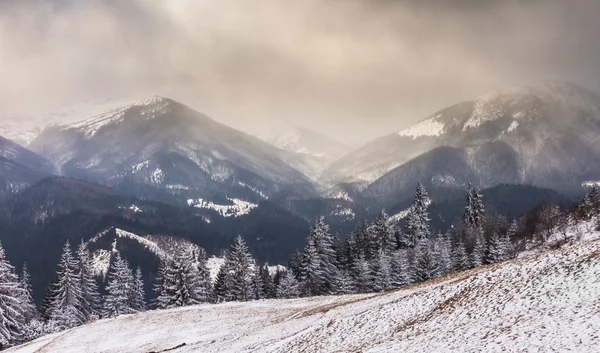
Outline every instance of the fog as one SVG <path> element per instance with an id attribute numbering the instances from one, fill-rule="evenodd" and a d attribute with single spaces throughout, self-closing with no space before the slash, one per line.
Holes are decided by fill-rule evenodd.
<path id="1" fill-rule="evenodd" d="M 323 0 L 282 1 L 278 0 L 127 0 L 56 0 L 50 1 L 0 0 L 0 114 L 39 112 L 71 104 L 99 99 L 141 98 L 157 94 L 177 99 L 229 125 L 251 131 L 274 119 L 280 119 L 317 130 L 346 143 L 356 145 L 407 126 L 448 105 L 510 85 L 549 79 L 569 80 L 599 91 L 600 34 L 600 0 L 447 1 Z"/>

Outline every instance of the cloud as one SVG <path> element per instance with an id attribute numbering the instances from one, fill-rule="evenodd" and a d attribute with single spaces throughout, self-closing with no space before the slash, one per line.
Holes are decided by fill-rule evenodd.
<path id="1" fill-rule="evenodd" d="M 284 119 L 321 130 L 341 140 L 363 141 L 398 129 L 448 105 L 506 85 L 542 79 L 567 79 L 598 89 L 600 46 L 595 15 L 600 13 L 600 3 L 594 0 L 561 1 L 557 0 L 455 1 L 329 0 L 281 1 L 277 0 L 186 0 L 8 1 L 0 2 L 0 106 L 14 110 L 33 105 L 65 104 L 95 97 L 127 98 L 158 94 L 169 95 L 234 126 L 255 128 L 269 119 Z"/>

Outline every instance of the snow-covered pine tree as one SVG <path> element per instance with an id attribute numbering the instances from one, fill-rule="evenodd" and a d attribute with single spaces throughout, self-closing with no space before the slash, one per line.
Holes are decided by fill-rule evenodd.
<path id="1" fill-rule="evenodd" d="M 228 272 L 231 283 L 231 294 L 233 300 L 242 301 L 246 301 L 250 299 L 251 293 L 252 269 L 254 265 L 254 261 L 242 237 L 238 235 L 235 239 L 230 252 L 229 252 L 226 260 Z"/>
<path id="2" fill-rule="evenodd" d="M 355 261 L 353 267 L 353 273 L 356 293 L 366 293 L 371 291 L 373 287 L 373 280 L 372 273 L 369 262 L 363 256 L 359 256 Z"/>
<path id="3" fill-rule="evenodd" d="M 144 285 L 142 273 L 141 268 L 138 266 L 134 274 L 133 285 L 129 294 L 129 306 L 136 312 L 140 312 L 145 310 L 145 300 Z"/>
<path id="4" fill-rule="evenodd" d="M 408 254 L 408 249 L 401 249 L 403 250 L 398 250 L 393 253 L 391 258 L 392 276 L 392 288 L 400 288 L 411 284 L 413 280 L 413 270 L 409 263 Z"/>
<path id="5" fill-rule="evenodd" d="M 414 278 L 417 283 L 430 280 L 438 276 L 440 272 L 438 262 L 437 263 L 438 257 L 431 245 L 429 239 L 422 239 L 417 244 L 415 248 L 414 271 Z"/>
<path id="6" fill-rule="evenodd" d="M 285 275 L 281 279 L 279 284 L 277 287 L 277 298 L 283 299 L 296 298 L 299 296 L 299 284 L 297 280 L 291 271 L 286 271 Z"/>
<path id="7" fill-rule="evenodd" d="M 168 276 L 167 272 L 168 262 L 163 260 L 164 261 L 160 261 L 156 277 L 156 282 L 154 286 L 155 297 L 154 302 L 154 306 L 159 309 L 164 309 L 168 308 L 172 306 L 172 297 L 169 292 L 168 288 L 171 288 L 172 284 Z"/>
<path id="8" fill-rule="evenodd" d="M 84 316 L 86 322 L 91 320 L 99 315 L 100 303 L 100 295 L 98 291 L 98 286 L 94 277 L 91 258 L 86 245 L 82 241 L 79 246 L 77 252 L 77 272 L 81 295 L 80 309 Z"/>
<path id="9" fill-rule="evenodd" d="M 25 322 L 30 322 L 31 320 L 39 318 L 39 314 L 33 300 L 32 293 L 32 288 L 28 271 L 26 263 L 23 263 L 20 280 L 20 288 L 21 286 L 23 296 L 20 300 L 22 304 L 24 318 Z"/>
<path id="10" fill-rule="evenodd" d="M 86 315 L 81 310 L 82 296 L 78 273 L 78 262 L 74 257 L 71 251 L 69 240 L 64 245 L 62 255 L 59 264 L 58 278 L 52 291 L 52 301 L 50 307 L 50 318 L 63 328 L 71 328 L 83 324 L 86 320 Z"/>
<path id="11" fill-rule="evenodd" d="M 412 205 L 406 217 L 404 237 L 403 245 L 409 247 L 414 247 L 420 240 L 428 238 L 430 234 L 428 207 L 430 203 L 430 200 L 426 191 L 423 185 L 419 183 L 416 189 Z"/>
<path id="12" fill-rule="evenodd" d="M 260 269 L 260 274 L 263 285 L 263 296 L 268 299 L 277 297 L 276 296 L 276 287 L 274 283 L 273 278 L 271 275 L 267 266 L 262 266 Z M 287 270 L 290 272 L 294 273 L 290 270 Z"/>
<path id="13" fill-rule="evenodd" d="M 491 264 L 503 261 L 505 260 L 505 254 L 502 248 L 500 237 L 497 232 L 494 231 L 490 237 L 488 241 L 486 253 L 486 263 Z"/>
<path id="14" fill-rule="evenodd" d="M 193 305 L 199 303 L 197 299 L 197 291 L 200 290 L 200 282 L 198 269 L 194 252 L 192 248 L 188 248 L 178 250 L 174 259 L 167 268 L 167 277 L 171 279 L 172 284 L 168 291 L 173 297 L 172 301 L 175 306 L 182 306 Z"/>
<path id="15" fill-rule="evenodd" d="M 354 293 L 355 290 L 353 280 L 351 276 L 349 271 L 345 269 L 344 269 L 342 270 L 341 270 L 337 279 L 337 294 L 349 294 Z"/>
<path id="16" fill-rule="evenodd" d="M 206 254 L 203 250 L 198 253 L 197 259 L 198 283 L 195 293 L 197 301 L 201 303 L 213 302 L 214 299 L 213 286 L 212 280 L 210 276 L 210 271 L 207 264 L 207 258 Z"/>
<path id="17" fill-rule="evenodd" d="M 383 209 L 373 224 L 369 229 L 369 238 L 371 239 L 372 247 L 371 251 L 374 252 L 375 256 L 378 256 L 380 250 L 384 251 L 388 255 L 396 249 L 395 229 L 390 224 L 388 216 Z"/>
<path id="18" fill-rule="evenodd" d="M 452 250 L 452 255 L 453 271 L 463 271 L 471 268 L 470 260 L 467 252 L 466 247 L 463 241 L 459 239 L 456 243 Z"/>
<path id="19" fill-rule="evenodd" d="M 515 218 L 511 223 L 505 236 L 503 237 L 502 242 L 506 249 L 507 253 L 507 259 L 511 259 L 516 257 L 517 256 L 514 245 L 513 246 L 513 241 L 515 238 L 518 230 L 518 226 L 517 221 Z"/>
<path id="20" fill-rule="evenodd" d="M 264 291 L 265 293 L 265 287 L 261 277 L 262 271 L 262 266 L 255 265 L 251 280 L 251 291 L 250 289 L 251 294 L 249 299 L 256 300 L 265 299 Z"/>
<path id="21" fill-rule="evenodd" d="M 21 285 L 12 265 L 10 265 L 6 259 L 3 247 L 0 244 L 0 350 L 7 347 L 21 338 L 25 323 L 24 311 L 25 309 L 21 300 L 26 296 L 25 292 Z"/>
<path id="22" fill-rule="evenodd" d="M 478 228 L 482 227 L 485 215 L 485 209 L 482 200 L 482 196 L 478 188 L 474 187 L 469 183 L 467 193 L 467 203 L 463 217 L 466 228 Z"/>
<path id="23" fill-rule="evenodd" d="M 471 255 L 471 267 L 476 268 L 482 266 L 485 262 L 486 243 L 483 237 L 483 231 L 480 227 L 478 228 L 469 228 L 468 234 L 471 234 L 473 241 L 473 249 Z"/>
<path id="24" fill-rule="evenodd" d="M 217 274 L 214 284 L 214 293 L 217 304 L 218 303 L 230 300 L 231 295 L 230 294 L 230 290 L 228 284 L 228 276 L 227 265 L 225 264 L 221 265 Z"/>
<path id="25" fill-rule="evenodd" d="M 105 317 L 114 317 L 125 314 L 130 314 L 136 312 L 130 305 L 130 300 L 132 291 L 134 287 L 134 278 L 131 270 L 126 260 L 122 259 L 118 252 L 114 261 L 110 268 L 108 275 L 108 283 L 106 287 L 107 294 L 105 297 L 103 308 Z"/>
<path id="26" fill-rule="evenodd" d="M 452 252 L 452 247 L 449 234 L 439 234 L 434 245 L 437 253 L 439 256 L 438 260 L 439 266 L 440 275 L 444 275 L 453 272 L 453 264 L 451 250 Z"/>
<path id="27" fill-rule="evenodd" d="M 301 291 L 304 296 L 311 296 L 318 295 L 324 292 L 324 286 L 325 288 L 323 272 L 321 265 L 321 261 L 317 246 L 316 234 L 311 232 L 308 237 L 301 264 L 300 271 Z"/>
<path id="28" fill-rule="evenodd" d="M 311 232 L 315 234 L 317 249 L 320 260 L 320 267 L 322 271 L 322 276 L 323 290 L 320 294 L 334 294 L 337 290 L 335 287 L 338 274 L 338 266 L 336 258 L 336 253 L 333 246 L 334 240 L 332 235 L 329 230 L 329 226 L 325 223 L 323 215 L 315 221 Z"/>
<path id="29" fill-rule="evenodd" d="M 390 290 L 393 286 L 391 262 L 390 256 L 382 248 L 378 253 L 377 258 L 372 263 L 371 268 L 372 274 L 371 276 L 373 280 L 372 289 L 377 292 L 385 291 Z"/>

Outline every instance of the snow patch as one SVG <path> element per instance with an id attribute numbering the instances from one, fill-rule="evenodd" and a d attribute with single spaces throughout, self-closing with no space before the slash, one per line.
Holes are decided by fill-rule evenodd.
<path id="1" fill-rule="evenodd" d="M 236 217 L 248 214 L 255 208 L 259 205 L 249 202 L 234 198 L 226 198 L 234 204 L 228 205 L 222 205 L 211 202 L 213 201 L 208 201 L 201 198 L 197 199 L 188 199 L 187 202 L 188 206 L 205 209 L 210 209 L 214 210 L 224 217 Z"/>
<path id="2" fill-rule="evenodd" d="M 412 126 L 397 133 L 400 136 L 410 137 L 415 138 L 425 136 L 439 136 L 443 134 L 446 126 L 442 123 L 435 120 L 441 116 L 437 115 L 433 117 L 420 122 Z"/>
<path id="3" fill-rule="evenodd" d="M 329 198 L 334 199 L 339 199 L 344 200 L 349 202 L 353 202 L 354 200 L 350 197 L 346 191 L 339 191 L 330 195 Z"/>
<path id="4" fill-rule="evenodd" d="M 519 125 L 519 123 L 515 120 L 516 121 L 512 121 L 512 122 L 508 128 L 506 132 L 508 133 L 514 131 Z"/>
<path id="5" fill-rule="evenodd" d="M 586 181 L 581 184 L 583 186 L 581 187 L 591 188 L 595 186 L 598 187 L 600 186 L 600 181 Z"/>

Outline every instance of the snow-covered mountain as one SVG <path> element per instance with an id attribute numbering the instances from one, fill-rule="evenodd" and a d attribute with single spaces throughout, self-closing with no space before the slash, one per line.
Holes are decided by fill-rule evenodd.
<path id="1" fill-rule="evenodd" d="M 281 154 L 281 158 L 313 180 L 317 180 L 321 172 L 333 162 L 349 152 L 349 148 L 343 144 L 318 132 L 292 124 L 288 122 L 280 120 L 271 120 L 253 128 L 249 127 L 248 132 L 286 152 Z"/>
<path id="2" fill-rule="evenodd" d="M 280 150 L 256 138 L 221 124 L 175 101 L 159 96 L 144 101 L 122 106 L 80 122 L 50 127 L 44 130 L 30 145 L 31 149 L 53 161 L 62 175 L 93 181 L 128 189 L 142 196 L 151 197 L 157 192 L 180 195 L 182 199 L 213 196 L 217 193 L 232 197 L 243 196 L 261 199 L 278 191 L 281 187 L 291 185 L 305 191 L 312 188 L 311 182 L 301 173 L 287 164 L 280 156 Z"/>
<path id="3" fill-rule="evenodd" d="M 13 353 L 37 352 L 41 353 L 100 352 L 110 353 L 125 352 L 137 353 L 154 352 L 343 352 L 473 352 L 561 351 L 597 352 L 600 341 L 598 334 L 600 330 L 600 241 L 595 240 L 451 275 L 417 285 L 386 293 L 338 296 L 327 296 L 288 300 L 268 300 L 199 305 L 168 310 L 157 310 L 100 321 L 44 337 L 6 351 Z M 586 235 L 598 237 L 597 231 Z"/>
<path id="4" fill-rule="evenodd" d="M 324 172 L 323 179 L 335 182 L 360 182 L 369 184 L 379 179 L 380 192 L 393 190 L 393 181 L 414 177 L 424 182 L 462 186 L 466 181 L 460 174 L 486 187 L 504 182 L 525 183 L 561 189 L 578 187 L 586 180 L 600 180 L 600 95 L 573 84 L 558 82 L 549 82 L 534 85 L 514 87 L 451 106 L 406 129 L 374 141 L 339 160 Z M 463 169 L 460 173 L 454 169 L 437 171 L 435 164 L 451 162 L 460 164 Z M 431 151 L 443 145 L 453 150 Z"/>

